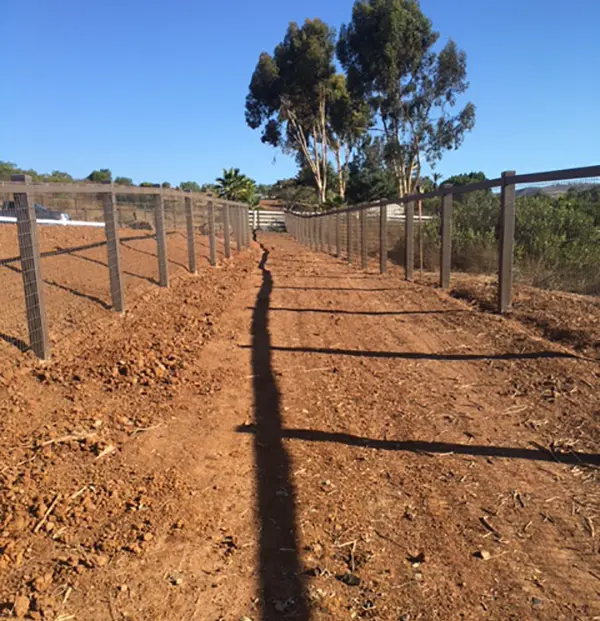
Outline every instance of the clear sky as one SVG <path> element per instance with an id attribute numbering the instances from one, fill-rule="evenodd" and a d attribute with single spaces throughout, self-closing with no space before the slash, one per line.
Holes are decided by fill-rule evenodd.
<path id="1" fill-rule="evenodd" d="M 81 178 L 95 168 L 110 168 L 114 174 L 133 177 L 134 181 L 212 181 L 222 168 L 235 166 L 261 183 L 296 174 L 294 162 L 278 151 L 261 144 L 259 133 L 248 129 L 244 120 L 244 102 L 249 81 L 260 51 L 270 51 L 282 39 L 288 22 L 316 16 L 336 27 L 350 19 L 352 0 L 230 0 L 224 3 L 205 0 L 106 0 L 96 3 L 74 0 L 5 2 L 2 9 L 2 47 L 5 58 L 0 113 L 0 158 L 44 172 L 59 168 Z M 523 172 L 600 164 L 600 0 L 422 0 L 421 6 L 444 41 L 451 36 L 468 54 L 469 98 L 477 107 L 476 126 L 459 151 L 447 154 L 437 168 L 444 175 L 482 169 L 489 177 L 509 168 Z"/>

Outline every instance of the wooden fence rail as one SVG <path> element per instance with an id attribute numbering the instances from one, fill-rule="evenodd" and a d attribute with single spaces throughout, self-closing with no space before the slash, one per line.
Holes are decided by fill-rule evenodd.
<path id="1" fill-rule="evenodd" d="M 215 209 L 222 216 L 219 222 L 225 258 L 230 257 L 230 227 L 234 234 L 238 251 L 250 246 L 249 214 L 247 205 L 219 199 L 213 202 L 209 195 L 156 188 L 141 188 L 117 186 L 110 184 L 35 184 L 25 175 L 15 175 L 10 182 L 0 182 L 0 192 L 14 194 L 14 210 L 19 246 L 19 256 L 14 259 L 21 262 L 26 316 L 29 335 L 29 346 L 39 358 L 45 359 L 50 356 L 50 350 L 44 299 L 43 270 L 40 264 L 40 250 L 37 231 L 38 224 L 32 196 L 75 195 L 95 195 L 102 203 L 101 211 L 106 240 L 109 290 L 113 310 L 122 313 L 126 305 L 120 256 L 119 227 L 123 225 L 123 209 L 117 202 L 120 197 L 134 195 L 146 195 L 153 203 L 155 237 L 157 246 L 157 260 L 158 282 L 162 287 L 169 287 L 169 270 L 165 198 L 181 200 L 183 218 L 177 219 L 177 211 L 173 209 L 169 220 L 175 228 L 180 223 L 186 231 L 189 269 L 190 273 L 196 273 L 196 243 L 195 236 L 199 229 L 209 237 L 209 264 L 214 267 L 217 263 L 217 228 L 215 218 Z M 207 225 L 196 221 L 197 206 L 193 203 L 198 199 L 206 204 Z"/>
<path id="2" fill-rule="evenodd" d="M 292 209 L 286 213 L 286 227 L 299 242 L 309 246 L 312 250 L 322 250 L 320 232 L 323 219 L 335 219 L 335 256 L 342 258 L 341 221 L 345 218 L 346 233 L 344 242 L 348 264 L 353 263 L 353 254 L 355 227 L 358 223 L 359 246 L 362 269 L 368 268 L 368 255 L 367 212 L 376 208 L 380 209 L 379 226 L 379 245 L 380 273 L 385 272 L 387 261 L 387 226 L 390 219 L 387 206 L 391 204 L 404 205 L 404 257 L 405 279 L 412 280 L 414 273 L 414 220 L 415 204 L 420 205 L 422 200 L 436 198 L 440 199 L 439 215 L 440 219 L 440 276 L 439 281 L 441 288 L 446 289 L 450 286 L 451 276 L 453 196 L 500 187 L 500 212 L 498 227 L 500 234 L 498 244 L 498 298 L 497 307 L 500 314 L 510 310 L 512 302 L 514 241 L 515 237 L 515 221 L 516 185 L 581 179 L 600 176 L 600 165 L 518 175 L 513 171 L 503 172 L 499 178 L 462 186 L 445 185 L 435 191 L 411 195 L 321 212 Z"/>

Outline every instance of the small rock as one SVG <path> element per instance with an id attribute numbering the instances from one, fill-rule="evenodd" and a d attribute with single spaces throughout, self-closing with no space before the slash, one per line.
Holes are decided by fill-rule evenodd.
<path id="1" fill-rule="evenodd" d="M 151 541 L 154 537 L 155 536 L 151 533 L 146 533 L 143 535 L 143 539 L 146 543 L 147 542 Z"/>
<path id="2" fill-rule="evenodd" d="M 103 567 L 107 565 L 109 561 L 109 560 L 108 556 L 104 555 L 97 555 L 95 559 L 96 565 L 99 567 Z"/>
<path id="3" fill-rule="evenodd" d="M 425 553 L 421 551 L 416 555 L 408 555 L 407 559 L 413 566 L 414 567 L 418 567 L 421 563 L 425 562 Z"/>
<path id="4" fill-rule="evenodd" d="M 338 575 L 337 574 L 336 579 L 340 581 L 349 586 L 359 586 L 361 582 L 359 577 L 349 572 L 344 573 L 346 574 Z"/>
<path id="5" fill-rule="evenodd" d="M 533 607 L 540 607 L 542 604 L 543 603 L 541 599 L 534 597 L 533 597 L 531 601 Z"/>
<path id="6" fill-rule="evenodd" d="M 13 611 L 15 616 L 20 619 L 24 618 L 29 611 L 30 607 L 30 601 L 28 597 L 20 595 L 16 597 L 13 604 Z"/>
<path id="7" fill-rule="evenodd" d="M 485 561 L 486 561 L 490 560 L 492 556 L 491 553 L 486 550 L 479 550 L 479 551 L 475 553 L 475 555 Z"/>

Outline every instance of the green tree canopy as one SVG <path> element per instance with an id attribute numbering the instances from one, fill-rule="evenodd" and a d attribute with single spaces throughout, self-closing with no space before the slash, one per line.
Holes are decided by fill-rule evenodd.
<path id="1" fill-rule="evenodd" d="M 69 183 L 73 182 L 73 177 L 68 173 L 56 170 L 54 170 L 49 174 L 45 174 L 40 176 L 42 181 L 53 183 Z"/>
<path id="2" fill-rule="evenodd" d="M 86 180 L 96 183 L 110 183 L 112 180 L 112 174 L 110 169 L 101 169 L 92 171 L 88 176 Z"/>
<path id="3" fill-rule="evenodd" d="M 451 176 L 446 179 L 443 183 L 446 184 L 451 184 L 455 186 L 460 186 L 482 182 L 487 179 L 486 175 L 482 172 L 473 172 L 460 174 Z"/>
<path id="4" fill-rule="evenodd" d="M 349 166 L 362 137 L 370 126 L 370 111 L 367 103 L 351 96 L 347 88 L 346 80 L 343 75 L 339 74 L 331 78 L 329 113 L 329 142 L 336 166 L 335 170 L 338 188 L 338 194 L 340 202 L 344 202 L 349 172 Z"/>
<path id="5" fill-rule="evenodd" d="M 200 186 L 197 182 L 193 181 L 184 181 L 179 184 L 180 189 L 184 191 L 196 192 L 200 192 L 201 190 Z"/>
<path id="6" fill-rule="evenodd" d="M 127 177 L 122 176 L 118 176 L 114 179 L 114 183 L 117 185 L 126 186 L 132 186 L 134 185 L 132 179 Z"/>
<path id="7" fill-rule="evenodd" d="M 349 174 L 347 192 L 347 198 L 350 203 L 368 202 L 385 197 L 392 197 L 395 193 L 395 183 L 393 175 L 385 162 L 384 143 L 381 137 L 374 137 L 367 136 L 363 141 L 354 160 L 349 164 Z"/>
<path id="8" fill-rule="evenodd" d="M 245 202 L 252 204 L 258 201 L 255 182 L 244 174 L 241 174 L 239 168 L 231 168 L 229 169 L 224 169 L 222 177 L 216 178 L 216 186 L 219 197 L 224 198 L 228 200 Z"/>
<path id="9" fill-rule="evenodd" d="M 334 31 L 319 19 L 307 20 L 300 26 L 293 22 L 289 24 L 284 40 L 276 47 L 273 55 L 266 53 L 261 54 L 252 77 L 246 102 L 246 122 L 252 129 L 262 129 L 262 141 L 289 152 L 299 153 L 310 168 L 315 179 L 321 201 L 325 201 L 327 185 L 328 134 L 327 107 L 331 89 L 331 80 L 335 73 L 334 60 Z"/>
<path id="10" fill-rule="evenodd" d="M 431 21 L 422 14 L 417 0 L 357 0 L 354 5 L 350 23 L 342 27 L 337 49 L 339 59 L 347 72 L 349 90 L 355 97 L 369 101 L 385 139 L 386 158 L 394 173 L 398 194 L 402 196 L 414 191 L 419 182 L 423 160 L 433 166 L 441 157 L 443 151 L 460 146 L 466 132 L 474 127 L 475 107 L 469 102 L 456 115 L 450 114 L 459 96 L 469 87 L 466 78 L 466 56 L 451 39 L 438 53 L 432 49 L 439 36 L 432 28 Z"/>

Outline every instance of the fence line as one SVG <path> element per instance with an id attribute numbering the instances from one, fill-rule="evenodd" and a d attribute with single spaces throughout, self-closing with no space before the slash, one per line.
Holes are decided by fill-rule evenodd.
<path id="1" fill-rule="evenodd" d="M 414 273 L 414 228 L 415 204 L 421 205 L 421 200 L 439 198 L 440 238 L 440 275 L 439 282 L 442 289 L 450 287 L 452 248 L 453 197 L 477 191 L 500 187 L 500 211 L 497 224 L 499 234 L 497 252 L 498 289 L 497 298 L 497 310 L 502 313 L 510 310 L 512 302 L 516 201 L 516 185 L 582 179 L 589 177 L 600 177 L 600 165 L 577 168 L 517 175 L 514 171 L 503 172 L 499 178 L 462 186 L 445 185 L 434 191 L 421 194 L 412 194 L 394 199 L 387 199 L 321 212 L 309 213 L 290 208 L 286 214 L 286 228 L 298 241 L 314 250 L 323 250 L 320 240 L 321 222 L 334 217 L 335 222 L 336 256 L 341 257 L 342 219 L 345 219 L 345 246 L 347 262 L 351 265 L 356 250 L 354 228 L 358 226 L 359 251 L 363 270 L 367 268 L 369 252 L 368 215 L 370 211 L 379 210 L 379 236 L 377 252 L 380 259 L 380 271 L 384 273 L 388 255 L 387 225 L 394 220 L 404 220 L 404 256 L 405 280 L 412 280 Z M 391 220 L 387 210 L 389 204 L 403 204 L 405 212 L 402 217 L 397 215 Z"/>
<path id="2" fill-rule="evenodd" d="M 206 195 L 156 188 L 135 188 L 117 186 L 110 184 L 34 184 L 24 174 L 8 182 L 0 182 L 0 193 L 13 195 L 15 205 L 10 207 L 11 215 L 0 225 L 4 233 L 16 224 L 19 247 L 19 256 L 2 258 L 0 265 L 22 274 L 25 309 L 29 343 L 0 333 L 3 339 L 16 345 L 22 349 L 31 348 L 39 358 L 47 359 L 50 355 L 46 308 L 44 298 L 44 280 L 37 226 L 44 220 L 36 218 L 38 206 L 34 206 L 34 197 L 61 194 L 79 194 L 94 195 L 102 201 L 101 215 L 103 222 L 98 224 L 104 230 L 107 264 L 91 259 L 91 261 L 107 267 L 111 307 L 116 312 L 124 312 L 126 304 L 120 248 L 121 243 L 133 238 L 120 239 L 119 230 L 125 219 L 123 206 L 117 203 L 117 199 L 131 195 L 143 195 L 155 204 L 152 208 L 144 205 L 144 221 L 151 230 L 154 225 L 158 278 L 160 287 L 169 287 L 169 261 L 167 247 L 167 215 L 170 215 L 170 226 L 175 229 L 183 228 L 186 236 L 189 272 L 196 273 L 196 243 L 195 236 L 198 232 L 208 235 L 210 266 L 217 265 L 217 239 L 224 244 L 224 258 L 231 257 L 230 238 L 230 226 L 234 230 L 237 252 L 250 246 L 248 207 L 243 204 L 219 199 L 214 202 Z M 104 245 L 100 242 L 51 252 L 44 252 L 42 256 L 57 256 Z M 203 217 L 197 222 L 194 214 L 199 213 L 193 202 L 198 198 L 207 202 Z M 182 202 L 184 217 L 178 217 L 176 205 L 166 206 L 166 200 Z M 90 297 L 58 283 L 48 283 L 71 292 L 80 297 Z M 68 230 L 69 221 L 60 221 L 61 229 Z M 135 210 L 133 224 L 140 224 Z M 149 222 L 147 216 L 150 209 L 154 216 Z M 91 299 L 109 307 L 93 295 Z M 21 269 L 12 266 L 20 263 Z M 8 310 L 5 305 L 4 311 L 5 317 Z M 216 212 L 220 215 L 217 223 Z"/>

